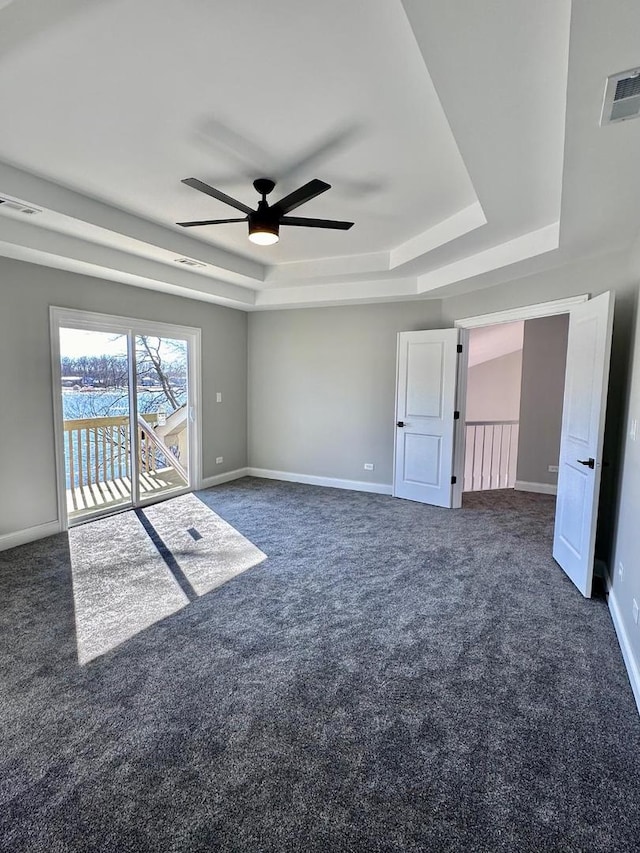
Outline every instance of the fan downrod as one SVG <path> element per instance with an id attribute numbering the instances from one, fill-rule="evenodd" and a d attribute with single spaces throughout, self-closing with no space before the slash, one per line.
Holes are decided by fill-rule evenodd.
<path id="1" fill-rule="evenodd" d="M 259 178 L 253 181 L 253 185 L 255 189 L 258 193 L 264 197 L 272 192 L 275 186 L 275 182 L 271 179 L 265 178 Z"/>

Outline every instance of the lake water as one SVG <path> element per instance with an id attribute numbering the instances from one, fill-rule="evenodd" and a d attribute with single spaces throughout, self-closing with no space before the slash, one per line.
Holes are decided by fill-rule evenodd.
<path id="1" fill-rule="evenodd" d="M 63 411 L 63 420 L 99 417 L 121 416 L 129 414 L 128 390 L 124 389 L 108 390 L 77 391 L 69 389 L 63 389 L 62 393 Z M 168 415 L 172 412 L 173 408 L 162 391 L 138 391 L 138 408 L 141 413 L 156 412 L 163 412 Z M 186 402 L 187 392 L 173 389 L 176 396 L 181 404 Z"/>

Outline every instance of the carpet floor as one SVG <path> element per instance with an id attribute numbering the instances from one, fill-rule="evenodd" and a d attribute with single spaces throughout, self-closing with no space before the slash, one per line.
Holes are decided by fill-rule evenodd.
<path id="1" fill-rule="evenodd" d="M 637 851 L 640 846 L 640 722 L 604 599 L 583 600 L 550 557 L 554 498 L 508 491 L 466 495 L 463 510 L 449 511 L 382 496 L 247 478 L 197 494 L 193 511 L 166 503 L 150 529 L 146 520 L 127 513 L 126 543 L 89 525 L 83 534 L 61 535 L 0 553 L 0 850 L 15 853 L 134 853 L 186 851 L 338 851 L 487 851 Z M 141 586 L 170 602 L 122 633 L 117 610 L 131 611 Z M 212 529 L 225 529 L 229 545 L 205 555 L 185 545 L 181 529 L 206 530 L 210 513 Z M 114 645 L 96 645 L 91 618 L 114 634 Z M 160 580 L 157 560 L 147 551 L 153 533 L 168 576 Z M 156 579 L 147 589 L 142 562 Z M 114 566 L 112 591 L 102 574 Z M 121 568 L 130 563 L 134 581 L 127 581 Z"/>

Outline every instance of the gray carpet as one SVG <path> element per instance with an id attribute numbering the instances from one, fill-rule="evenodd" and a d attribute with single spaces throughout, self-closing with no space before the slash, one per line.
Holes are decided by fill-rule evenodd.
<path id="1" fill-rule="evenodd" d="M 240 573 L 267 559 L 263 553 L 195 496 L 188 494 L 132 512 L 121 513 L 73 528 L 69 533 L 69 544 L 78 653 L 78 661 L 83 664 L 108 652 L 146 628 L 182 608 L 198 596 L 208 592 Z"/>
<path id="2" fill-rule="evenodd" d="M 78 661 L 69 544 L 63 535 L 0 554 L 0 850 L 18 853 L 190 851 L 638 851 L 640 835 L 640 723 L 604 600 L 584 601 L 551 559 L 552 498 L 511 492 L 469 495 L 462 511 L 452 512 L 380 496 L 247 479 L 198 494 L 201 500 L 268 557 L 205 594 L 191 596 L 184 606 L 82 666 Z M 164 550 L 167 572 L 180 573 L 180 557 Z"/>

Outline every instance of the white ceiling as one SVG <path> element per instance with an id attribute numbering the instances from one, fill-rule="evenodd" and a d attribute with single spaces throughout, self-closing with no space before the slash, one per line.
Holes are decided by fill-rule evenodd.
<path id="1" fill-rule="evenodd" d="M 535 264 L 560 265 L 582 256 L 630 246 L 639 234 L 640 173 L 631 167 L 640 139 L 640 120 L 600 128 L 598 122 L 606 75 L 640 64 L 640 6 L 621 0 L 586 4 L 560 0 L 351 0 L 308 4 L 293 0 L 225 2 L 221 0 L 57 0 L 0 0 L 0 197 L 19 200 L 43 212 L 29 217 L 0 205 L 0 254 L 252 310 L 290 306 L 435 297 L 488 286 L 487 274 L 508 267 L 516 278 Z M 183 230 L 175 221 L 235 216 L 235 210 L 180 183 L 194 175 L 252 206 L 257 199 L 251 180 L 266 175 L 278 182 L 273 199 L 316 177 L 332 183 L 332 189 L 296 211 L 296 215 L 354 220 L 349 232 L 283 227 L 276 247 L 253 247 L 242 223 Z M 205 264 L 194 271 L 174 263 L 182 255 Z"/>

